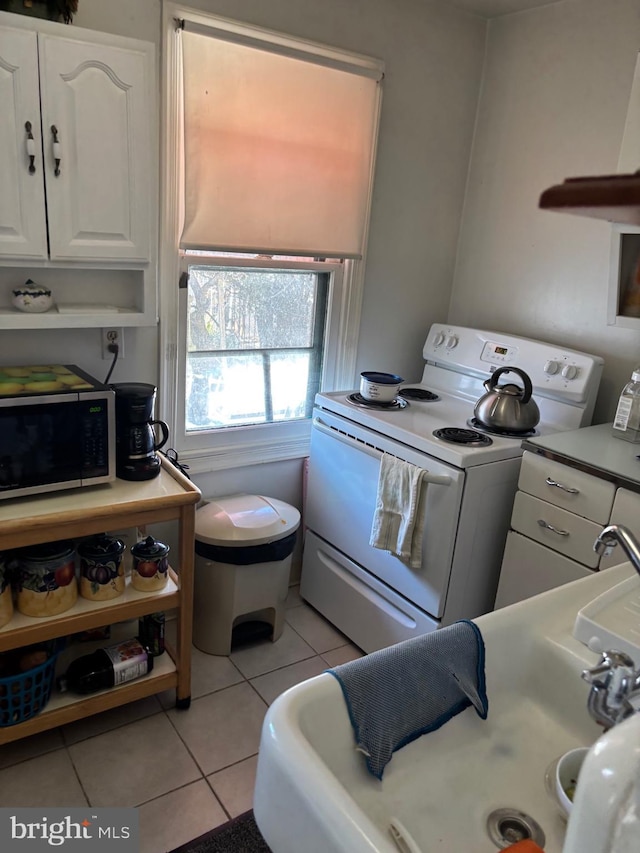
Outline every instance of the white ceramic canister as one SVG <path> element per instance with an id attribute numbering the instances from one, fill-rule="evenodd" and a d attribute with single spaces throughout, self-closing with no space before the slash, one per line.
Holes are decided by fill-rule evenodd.
<path id="1" fill-rule="evenodd" d="M 169 547 L 151 536 L 147 536 L 144 540 L 139 541 L 131 548 L 132 560 L 131 582 L 133 587 L 144 592 L 151 592 L 163 589 L 166 585 L 168 580 L 168 559 Z"/>
<path id="2" fill-rule="evenodd" d="M 398 375 L 371 371 L 367 371 L 360 374 L 361 378 L 360 383 L 360 392 L 363 398 L 370 401 L 380 403 L 389 403 L 393 402 L 400 388 L 401 384 L 404 380 Z"/>
<path id="3" fill-rule="evenodd" d="M 13 289 L 13 297 L 12 301 L 15 308 L 26 313 L 43 313 L 51 309 L 53 303 L 51 290 L 45 287 L 36 284 L 29 278 L 23 286 Z"/>
<path id="4" fill-rule="evenodd" d="M 81 542 L 78 546 L 78 555 L 80 559 L 80 595 L 86 599 L 95 600 L 109 600 L 119 596 L 125 591 L 125 582 L 123 561 L 124 543 L 120 540 L 103 533 Z"/>
<path id="5" fill-rule="evenodd" d="M 13 615 L 13 604 L 12 591 L 7 563 L 3 554 L 0 552 L 0 628 L 7 624 L 11 619 Z"/>
<path id="6" fill-rule="evenodd" d="M 77 602 L 78 590 L 75 569 L 75 549 L 71 541 L 59 541 L 37 545 L 22 549 L 18 554 L 18 582 L 17 605 L 18 610 L 25 615 L 36 617 L 45 617 L 57 615 L 71 608 Z"/>

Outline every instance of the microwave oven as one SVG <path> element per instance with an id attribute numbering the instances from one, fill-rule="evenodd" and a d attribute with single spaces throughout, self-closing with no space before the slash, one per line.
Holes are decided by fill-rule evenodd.
<path id="1" fill-rule="evenodd" d="M 115 394 L 111 389 L 74 365 L 48 365 L 44 366 L 0 367 L 0 500 L 110 482 L 115 479 Z"/>

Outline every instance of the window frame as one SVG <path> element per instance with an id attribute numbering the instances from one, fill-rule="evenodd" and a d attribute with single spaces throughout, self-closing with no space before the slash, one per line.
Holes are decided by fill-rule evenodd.
<path id="1" fill-rule="evenodd" d="M 218 429 L 199 436 L 185 434 L 184 424 L 187 290 L 178 286 L 184 265 L 204 256 L 194 253 L 185 253 L 178 248 L 182 212 L 180 159 L 181 135 L 180 88 L 181 72 L 175 36 L 176 19 L 186 19 L 205 25 L 218 23 L 233 29 L 258 31 L 268 35 L 269 31 L 194 10 L 181 4 L 169 2 L 163 5 L 163 121 L 161 145 L 161 199 L 159 281 L 159 325 L 160 372 L 158 388 L 158 414 L 169 426 L 172 446 L 194 474 L 268 462 L 301 458 L 308 456 L 311 430 L 311 419 Z M 357 346 L 363 298 L 366 239 L 362 260 L 325 261 L 318 262 L 324 272 L 331 270 L 325 330 L 325 340 L 321 390 L 328 391 L 353 388 L 355 379 Z M 284 261 L 223 256 L 218 256 L 218 261 L 230 265 L 285 269 Z M 287 261 L 288 267 L 310 269 L 315 262 Z M 207 262 L 215 262 L 214 256 L 206 255 Z M 310 44 L 292 36 L 291 41 Z M 381 103 L 381 91 L 378 103 L 378 123 Z M 273 33 L 275 41 L 284 34 Z"/>
<path id="2" fill-rule="evenodd" d="M 261 454 L 275 452 L 282 458 L 282 440 L 287 442 L 294 457 L 300 453 L 300 446 L 307 447 L 310 431 L 310 418 L 226 427 L 187 433 L 184 401 L 186 380 L 188 287 L 181 287 L 179 295 L 179 316 L 176 360 L 177 364 L 178 391 L 177 400 L 181 401 L 175 413 L 176 433 L 181 437 L 182 451 L 230 454 L 251 451 L 251 445 L 257 446 Z M 245 258 L 190 252 L 180 254 L 180 276 L 184 277 L 191 265 L 246 269 L 265 269 L 318 272 L 329 276 L 326 311 L 324 342 L 321 376 L 321 387 L 326 391 L 329 377 L 336 374 L 335 354 L 338 343 L 332 339 L 336 332 L 335 323 L 331 329 L 329 318 L 338 312 L 343 289 L 343 275 L 345 262 L 330 261 L 324 262 Z"/>

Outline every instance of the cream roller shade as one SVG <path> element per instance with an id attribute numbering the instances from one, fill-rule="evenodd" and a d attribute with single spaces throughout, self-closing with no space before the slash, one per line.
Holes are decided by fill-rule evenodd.
<path id="1" fill-rule="evenodd" d="M 315 61 L 245 43 L 195 32 L 182 31 L 184 94 L 184 170 L 185 176 L 184 227 L 180 243 L 183 249 L 191 249 L 357 258 L 362 256 L 369 209 L 380 96 L 380 73 L 354 66 L 352 71 L 322 55 Z"/>

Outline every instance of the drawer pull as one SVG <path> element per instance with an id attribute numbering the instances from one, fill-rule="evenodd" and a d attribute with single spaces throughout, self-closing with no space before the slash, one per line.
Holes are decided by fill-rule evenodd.
<path id="1" fill-rule="evenodd" d="M 579 489 L 568 487 L 556 481 L 547 476 L 546 480 L 546 484 L 552 487 L 556 487 L 560 489 L 569 494 L 578 494 L 580 493 Z"/>
<path id="2" fill-rule="evenodd" d="M 559 529 L 550 524 L 542 519 L 538 519 L 539 526 L 562 537 L 566 537 L 570 535 L 568 531 Z"/>

